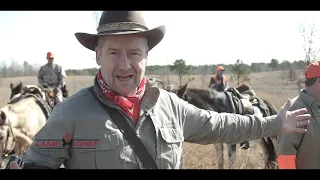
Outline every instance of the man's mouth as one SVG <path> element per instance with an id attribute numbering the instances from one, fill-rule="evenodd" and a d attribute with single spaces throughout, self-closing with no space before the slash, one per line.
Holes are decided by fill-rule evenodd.
<path id="1" fill-rule="evenodd" d="M 125 76 L 117 76 L 118 80 L 122 81 L 126 81 L 130 80 L 133 76 L 134 75 L 129 75 Z"/>

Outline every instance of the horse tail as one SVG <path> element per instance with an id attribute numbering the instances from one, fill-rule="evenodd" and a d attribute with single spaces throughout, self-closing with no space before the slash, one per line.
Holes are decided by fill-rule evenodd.
<path id="1" fill-rule="evenodd" d="M 263 138 L 262 138 L 264 142 L 261 143 L 264 145 L 268 152 L 268 164 L 265 166 L 269 169 L 276 169 L 276 167 L 277 167 L 275 163 L 276 161 L 277 155 L 275 146 L 272 140 L 272 138 L 278 139 L 277 138 L 277 136 L 273 136 L 275 137 L 267 137 L 266 140 Z M 262 99 L 266 105 L 267 105 L 269 110 L 269 114 L 267 115 L 276 115 L 278 112 L 277 108 L 271 103 L 267 100 L 266 99 Z"/>
<path id="2" fill-rule="evenodd" d="M 271 103 L 267 100 L 266 99 L 262 99 L 264 102 L 264 104 L 265 102 L 268 107 L 270 114 L 271 115 L 276 115 L 278 112 L 277 108 Z"/>
<path id="3" fill-rule="evenodd" d="M 276 162 L 275 164 L 276 157 L 275 148 L 273 144 L 272 139 L 269 137 L 265 137 L 267 138 L 261 138 L 261 141 L 260 141 L 263 148 L 262 149 L 266 152 L 264 153 L 268 155 L 265 158 L 265 168 L 268 169 L 276 169 Z"/>

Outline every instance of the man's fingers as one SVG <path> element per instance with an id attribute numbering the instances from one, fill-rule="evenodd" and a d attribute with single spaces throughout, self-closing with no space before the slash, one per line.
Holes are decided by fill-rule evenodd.
<path id="1" fill-rule="evenodd" d="M 302 108 L 300 109 L 299 109 L 291 111 L 292 114 L 296 116 L 301 115 L 307 113 L 307 109 L 306 108 Z M 305 114 L 308 115 L 310 116 L 310 114 Z"/>
<path id="2" fill-rule="evenodd" d="M 304 114 L 300 115 L 297 115 L 296 117 L 297 121 L 307 120 L 311 119 L 311 115 L 309 114 Z"/>
<path id="3" fill-rule="evenodd" d="M 297 128 L 295 129 L 291 132 L 298 133 L 306 133 L 307 131 L 307 129 Z"/>
<path id="4" fill-rule="evenodd" d="M 310 121 L 308 120 L 304 121 L 297 122 L 297 127 L 309 125 L 307 124 L 310 124 Z"/>
<path id="5" fill-rule="evenodd" d="M 288 110 L 289 109 L 291 105 L 291 101 L 290 98 L 289 98 L 286 103 L 283 107 L 284 109 Z"/>

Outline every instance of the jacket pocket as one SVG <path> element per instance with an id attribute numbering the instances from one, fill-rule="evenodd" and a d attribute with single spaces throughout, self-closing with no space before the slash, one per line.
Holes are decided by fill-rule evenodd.
<path id="1" fill-rule="evenodd" d="M 120 161 L 119 154 L 119 150 L 120 140 L 119 135 L 115 132 L 102 132 L 98 133 L 95 133 L 83 135 L 78 135 L 75 139 L 74 146 L 76 142 L 80 143 L 91 142 L 92 146 L 87 148 L 83 147 L 75 149 L 76 153 L 75 152 L 77 160 L 75 161 L 79 163 L 80 168 L 95 169 L 114 169 L 119 168 Z"/>
<path id="2" fill-rule="evenodd" d="M 159 135 L 161 136 L 160 141 L 160 148 L 161 168 L 168 169 L 174 169 L 179 168 L 182 154 L 182 144 L 184 139 L 181 130 L 179 126 L 166 126 L 160 128 Z"/>

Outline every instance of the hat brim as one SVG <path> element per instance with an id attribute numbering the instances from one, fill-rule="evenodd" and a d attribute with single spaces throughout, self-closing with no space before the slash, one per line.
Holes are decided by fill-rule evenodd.
<path id="1" fill-rule="evenodd" d="M 154 28 L 147 31 L 137 31 L 111 32 L 104 33 L 100 34 L 96 34 L 82 33 L 81 32 L 75 33 L 75 35 L 78 41 L 85 47 L 93 51 L 95 51 L 95 48 L 97 44 L 98 38 L 102 36 L 107 36 L 124 35 L 128 35 L 137 34 L 142 35 L 146 37 L 148 41 L 148 45 L 149 51 L 157 45 L 163 38 L 165 34 L 166 29 L 165 26 L 161 26 Z"/>

